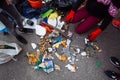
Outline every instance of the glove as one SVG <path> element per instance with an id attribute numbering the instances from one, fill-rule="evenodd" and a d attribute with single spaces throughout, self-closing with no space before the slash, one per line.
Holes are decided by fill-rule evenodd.
<path id="1" fill-rule="evenodd" d="M 66 19 L 65 17 L 67 23 L 69 23 L 74 17 L 75 13 L 72 9 L 67 16 L 66 15 Z"/>
<path id="2" fill-rule="evenodd" d="M 91 42 L 95 40 L 97 36 L 101 34 L 102 32 L 102 31 L 99 27 L 98 29 L 92 32 L 88 37 L 89 41 L 91 41 Z"/>

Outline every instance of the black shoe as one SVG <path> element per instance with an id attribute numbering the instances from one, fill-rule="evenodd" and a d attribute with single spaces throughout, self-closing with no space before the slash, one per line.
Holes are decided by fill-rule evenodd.
<path id="1" fill-rule="evenodd" d="M 120 76 L 118 75 L 119 74 L 113 71 L 108 70 L 103 72 L 110 78 L 113 79 L 118 79 Z"/>
<path id="2" fill-rule="evenodd" d="M 19 31 L 23 33 L 33 33 L 35 31 L 33 29 L 23 28 L 18 28 Z"/>
<path id="3" fill-rule="evenodd" d="M 17 40 L 24 44 L 27 44 L 26 38 L 25 40 L 21 35 L 17 35 L 16 38 Z"/>
<path id="4" fill-rule="evenodd" d="M 115 57 L 110 57 L 110 61 L 113 65 L 119 69 L 120 69 L 120 60 Z"/>
<path id="5" fill-rule="evenodd" d="M 4 35 L 9 35 L 9 33 L 7 32 L 3 32 Z"/>

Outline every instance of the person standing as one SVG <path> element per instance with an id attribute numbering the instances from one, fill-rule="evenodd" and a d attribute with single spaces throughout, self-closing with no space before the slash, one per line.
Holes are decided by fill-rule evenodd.
<path id="1" fill-rule="evenodd" d="M 17 40 L 18 40 L 24 44 L 27 44 L 27 41 L 20 35 L 16 32 L 16 26 L 17 24 L 19 28 L 17 29 L 21 32 L 27 33 L 32 32 L 23 27 L 22 20 L 23 20 L 20 14 L 17 10 L 14 4 L 13 5 L 13 0 L 0 0 L 0 20 L 8 29 L 9 33 L 15 36 Z M 9 18 L 13 19 L 12 20 L 11 22 Z"/>

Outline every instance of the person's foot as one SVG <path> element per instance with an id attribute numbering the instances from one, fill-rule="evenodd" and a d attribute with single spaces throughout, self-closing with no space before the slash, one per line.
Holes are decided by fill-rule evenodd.
<path id="1" fill-rule="evenodd" d="M 33 29 L 23 28 L 18 28 L 19 31 L 23 33 L 33 33 L 35 31 Z"/>
<path id="2" fill-rule="evenodd" d="M 108 70 L 104 71 L 104 72 L 109 78 L 114 79 L 116 80 L 120 77 L 118 73 L 117 73 L 113 71 Z"/>
<path id="3" fill-rule="evenodd" d="M 21 35 L 16 35 L 18 36 L 15 36 L 17 40 L 24 44 L 27 44 L 27 40 L 22 37 Z"/>
<path id="4" fill-rule="evenodd" d="M 115 19 L 112 21 L 112 25 L 117 28 L 120 29 L 120 20 Z"/>
<path id="5" fill-rule="evenodd" d="M 4 35 L 9 35 L 9 33 L 7 32 L 3 32 Z"/>
<path id="6" fill-rule="evenodd" d="M 120 60 L 115 57 L 110 57 L 110 61 L 113 65 L 119 69 L 120 69 Z"/>

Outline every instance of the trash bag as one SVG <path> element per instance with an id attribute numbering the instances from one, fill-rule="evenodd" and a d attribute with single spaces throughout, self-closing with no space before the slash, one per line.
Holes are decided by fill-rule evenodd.
<path id="1" fill-rule="evenodd" d="M 54 10 L 58 9 L 56 10 L 60 13 L 66 14 L 66 12 L 71 10 L 74 3 L 76 3 L 77 0 L 51 0 L 53 1 L 49 1 L 45 3 L 46 6 L 52 9 L 56 9 Z"/>
<path id="2" fill-rule="evenodd" d="M 57 7 L 64 7 L 64 8 L 72 5 L 72 0 L 54 0 L 55 4 L 59 6 Z"/>
<path id="3" fill-rule="evenodd" d="M 68 11 L 72 9 L 72 5 L 77 1 L 75 0 L 53 0 L 54 3 L 58 9 L 59 10 L 64 11 Z"/>
<path id="4" fill-rule="evenodd" d="M 15 59 L 13 57 L 16 55 L 20 54 L 19 53 L 22 49 L 20 46 L 15 43 L 9 43 L 4 41 L 0 41 L 0 64 L 2 64 L 7 62 L 11 60 L 11 59 Z"/>

